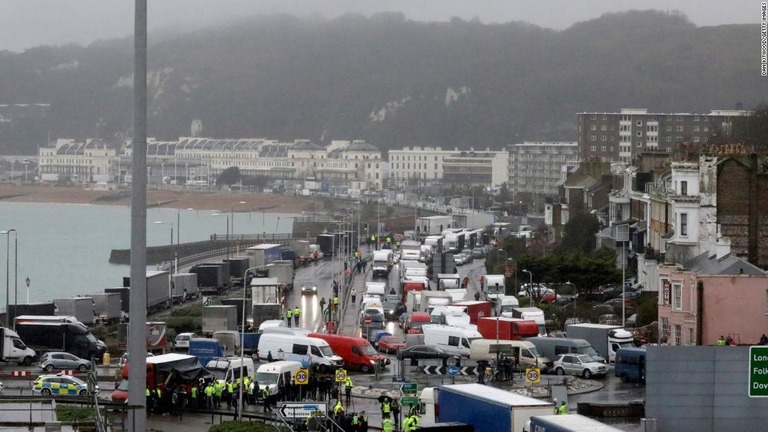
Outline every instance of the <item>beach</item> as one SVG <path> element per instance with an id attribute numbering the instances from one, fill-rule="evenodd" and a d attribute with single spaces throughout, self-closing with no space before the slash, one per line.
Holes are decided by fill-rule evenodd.
<path id="1" fill-rule="evenodd" d="M 307 198 L 261 193 L 200 190 L 175 186 L 167 189 L 152 189 L 147 191 L 147 207 L 154 208 L 158 207 L 167 208 L 232 211 L 236 212 L 263 211 L 270 213 L 300 213 L 311 210 L 313 206 L 312 199 Z M 95 190 L 76 186 L 0 184 L 0 202 L 49 203 L 60 203 L 131 206 L 131 188 L 116 190 Z"/>

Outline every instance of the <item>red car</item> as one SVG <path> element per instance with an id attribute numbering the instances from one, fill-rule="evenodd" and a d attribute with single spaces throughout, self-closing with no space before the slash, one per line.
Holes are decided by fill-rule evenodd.
<path id="1" fill-rule="evenodd" d="M 381 352 L 388 353 L 396 353 L 400 349 L 406 347 L 405 339 L 401 336 L 386 336 L 377 342 L 377 349 Z"/>

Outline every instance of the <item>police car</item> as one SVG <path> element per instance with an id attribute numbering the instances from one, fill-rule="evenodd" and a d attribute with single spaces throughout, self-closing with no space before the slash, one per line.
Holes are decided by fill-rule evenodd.
<path id="1" fill-rule="evenodd" d="M 34 382 L 32 386 L 33 393 L 48 396 L 84 396 L 88 394 L 88 386 L 86 382 L 76 377 L 59 374 L 53 375 L 40 375 Z M 98 386 L 95 391 L 98 392 Z"/>

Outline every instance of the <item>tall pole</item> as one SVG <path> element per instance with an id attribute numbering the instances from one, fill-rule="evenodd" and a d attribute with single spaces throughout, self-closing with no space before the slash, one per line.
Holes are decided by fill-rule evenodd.
<path id="1" fill-rule="evenodd" d="M 9 279 L 10 271 L 10 235 L 13 231 L 17 236 L 17 230 L 12 228 L 5 231 L 0 232 L 0 234 L 7 236 L 6 253 L 6 309 L 5 307 L 6 319 L 5 324 L 7 328 L 10 323 L 10 315 L 9 311 L 10 299 L 9 291 L 10 285 L 10 277 Z"/>
<path id="2" fill-rule="evenodd" d="M 626 284 L 625 271 L 625 252 L 624 241 L 622 241 L 622 327 L 625 327 L 626 313 L 626 305 L 625 288 Z"/>
<path id="3" fill-rule="evenodd" d="M 178 246 L 180 243 L 180 209 L 177 209 L 177 230 L 176 245 Z"/>
<path id="4" fill-rule="evenodd" d="M 374 245 L 374 250 L 379 250 L 379 245 L 381 233 L 380 232 L 380 197 L 378 197 L 377 200 L 377 230 L 376 228 L 377 234 L 376 241 Z"/>
<path id="5" fill-rule="evenodd" d="M 17 283 L 18 269 L 18 232 L 16 232 L 14 238 L 14 298 L 14 305 L 15 303 L 14 315 L 18 314 L 18 287 Z M 15 330 L 15 324 L 14 327 Z"/>
<path id="6" fill-rule="evenodd" d="M 143 366 L 134 368 L 129 378 L 128 405 L 134 407 L 127 419 L 128 430 L 132 432 L 144 432 L 146 428 L 146 399 L 145 395 L 146 377 L 146 338 L 147 293 L 146 272 L 146 237 L 147 169 L 146 165 L 147 149 L 147 0 L 135 0 L 134 51 L 134 85 L 133 164 L 133 176 L 131 209 L 130 318 L 128 332 L 128 350 L 131 354 L 131 361 L 135 364 Z"/>

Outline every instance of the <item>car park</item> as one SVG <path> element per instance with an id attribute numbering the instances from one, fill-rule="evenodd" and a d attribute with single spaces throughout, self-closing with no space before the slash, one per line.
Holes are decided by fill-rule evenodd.
<path id="1" fill-rule="evenodd" d="M 454 356 L 438 346 L 420 345 L 414 345 L 412 346 L 400 349 L 397 353 L 398 360 L 409 359 L 417 360 L 422 359 L 446 359 L 454 357 Z"/>
<path id="2" fill-rule="evenodd" d="M 307 294 L 316 294 L 317 292 L 317 286 L 313 284 L 308 284 L 310 285 L 302 285 L 301 289 L 301 293 L 302 295 Z"/>
<path id="3" fill-rule="evenodd" d="M 33 393 L 45 396 L 83 396 L 88 395 L 88 386 L 85 381 L 73 376 L 69 376 L 60 374 L 54 375 L 41 375 L 36 379 L 32 385 L 32 389 Z M 95 391 L 98 392 L 98 386 L 96 386 Z"/>
<path id="4" fill-rule="evenodd" d="M 199 337 L 195 333 L 191 332 L 185 332 L 177 335 L 174 341 L 175 348 L 180 349 L 189 349 L 189 341 L 193 338 Z"/>
<path id="5" fill-rule="evenodd" d="M 579 376 L 588 379 L 594 376 L 605 376 L 609 370 L 605 364 L 595 361 L 593 357 L 588 355 L 568 354 L 562 354 L 554 363 L 553 368 L 554 372 L 559 375 L 566 375 L 564 374 Z"/>
<path id="6" fill-rule="evenodd" d="M 75 370 L 83 372 L 91 369 L 91 362 L 88 360 L 80 358 L 72 354 L 65 352 L 47 352 L 41 356 L 39 365 L 45 372 L 52 372 L 55 370 Z"/>
<path id="7" fill-rule="evenodd" d="M 400 336 L 390 335 L 392 336 L 385 336 L 377 342 L 377 349 L 381 352 L 388 353 L 395 353 L 399 350 L 406 347 L 406 343 L 404 337 Z"/>

